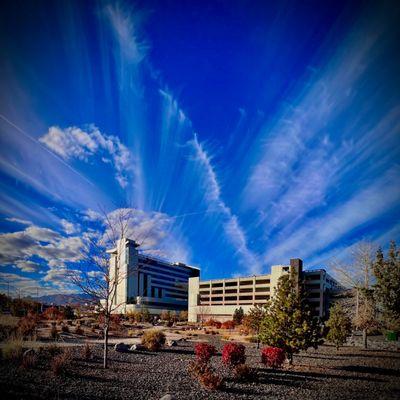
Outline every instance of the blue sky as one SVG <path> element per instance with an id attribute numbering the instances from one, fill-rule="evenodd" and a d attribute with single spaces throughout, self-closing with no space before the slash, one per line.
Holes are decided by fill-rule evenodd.
<path id="1" fill-rule="evenodd" d="M 390 239 L 399 240 L 400 193 L 399 152 L 400 93 L 399 26 L 399 7 L 393 2 L 263 2 L 230 1 L 196 2 L 156 1 L 118 2 L 88 1 L 7 2 L 0 17 L 1 73 L 0 110 L 0 235 L 1 289 L 22 290 L 24 294 L 47 293 L 71 290 L 65 271 L 79 261 L 87 240 L 103 229 L 101 214 L 128 207 L 133 208 L 136 233 L 151 231 L 151 250 L 166 258 L 200 266 L 203 279 L 268 272 L 272 264 L 288 263 L 289 258 L 302 257 L 307 268 L 327 267 L 332 257 L 341 257 L 355 244 L 365 239 L 386 247 Z"/>

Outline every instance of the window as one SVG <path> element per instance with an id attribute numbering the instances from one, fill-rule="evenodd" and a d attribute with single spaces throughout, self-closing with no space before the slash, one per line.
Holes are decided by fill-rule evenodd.
<path id="1" fill-rule="evenodd" d="M 225 296 L 225 301 L 235 301 L 237 300 L 237 296 Z"/>
<path id="2" fill-rule="evenodd" d="M 200 290 L 202 288 L 208 288 L 211 286 L 208 284 L 200 284 L 199 288 L 200 286 Z"/>
<path id="3" fill-rule="evenodd" d="M 240 291 L 240 293 L 250 293 L 254 290 L 251 288 L 241 288 Z"/>
<path id="4" fill-rule="evenodd" d="M 223 290 L 221 289 L 217 290 L 212 290 L 212 294 L 222 294 L 223 292 Z"/>
<path id="5" fill-rule="evenodd" d="M 240 296 L 239 299 L 240 301 L 245 300 L 252 300 L 253 298 L 253 296 Z"/>
<path id="6" fill-rule="evenodd" d="M 212 286 L 213 288 L 216 287 L 214 288 L 219 287 L 223 287 L 223 283 L 221 282 L 219 283 L 212 283 Z"/>
<path id="7" fill-rule="evenodd" d="M 232 281 L 234 282 L 230 281 L 232 282 L 225 282 L 225 287 L 228 287 L 237 286 L 237 281 Z"/>
<path id="8" fill-rule="evenodd" d="M 265 301 L 269 300 L 270 296 L 268 295 L 256 295 L 255 298 L 255 300 L 265 300 Z"/>
<path id="9" fill-rule="evenodd" d="M 225 293 L 236 293 L 237 291 L 236 287 L 235 289 L 225 289 Z"/>
<path id="10" fill-rule="evenodd" d="M 268 284 L 270 283 L 270 279 L 258 279 L 260 280 L 256 280 L 256 284 Z"/>
<path id="11" fill-rule="evenodd" d="M 214 297 L 216 298 L 212 298 L 211 301 L 214 302 L 221 302 L 222 301 L 222 297 Z"/>
<path id="12" fill-rule="evenodd" d="M 253 283 L 253 281 L 252 280 L 248 280 L 246 281 L 241 281 L 240 283 L 241 287 L 243 285 L 252 285 Z"/>
<path id="13" fill-rule="evenodd" d="M 263 292 L 268 291 L 269 293 L 270 289 L 269 287 L 256 287 L 255 290 L 257 292 Z"/>

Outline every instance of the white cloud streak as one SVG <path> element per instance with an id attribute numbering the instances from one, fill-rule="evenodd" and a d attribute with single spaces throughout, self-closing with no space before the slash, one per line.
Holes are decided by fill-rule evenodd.
<path id="1" fill-rule="evenodd" d="M 245 267 L 247 272 L 254 273 L 260 273 L 262 268 L 262 264 L 259 260 L 258 256 L 248 248 L 246 237 L 244 232 L 239 223 L 237 216 L 233 214 L 231 210 L 222 199 L 220 186 L 216 174 L 212 165 L 211 159 L 195 135 L 193 140 L 189 142 L 194 150 L 195 155 L 194 160 L 199 165 L 199 174 L 201 178 L 204 194 L 205 201 L 209 208 L 223 216 L 223 226 L 225 234 L 230 242 L 234 247 L 240 259 L 240 264 Z"/>

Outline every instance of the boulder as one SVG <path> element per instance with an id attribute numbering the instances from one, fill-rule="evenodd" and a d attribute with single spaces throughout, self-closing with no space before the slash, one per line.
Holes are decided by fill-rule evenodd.
<path id="1" fill-rule="evenodd" d="M 169 347 L 173 347 L 177 346 L 177 342 L 174 340 L 167 340 L 166 345 Z"/>
<path id="2" fill-rule="evenodd" d="M 114 349 L 115 351 L 120 352 L 128 352 L 129 350 L 129 346 L 126 344 L 122 342 L 120 343 L 115 344 Z"/>
<path id="3" fill-rule="evenodd" d="M 167 394 L 163 396 L 160 400 L 173 400 L 173 397 L 169 394 Z"/>
<path id="4" fill-rule="evenodd" d="M 142 351 L 146 350 L 145 346 L 144 346 L 141 344 L 134 344 L 130 347 L 130 351 Z"/>

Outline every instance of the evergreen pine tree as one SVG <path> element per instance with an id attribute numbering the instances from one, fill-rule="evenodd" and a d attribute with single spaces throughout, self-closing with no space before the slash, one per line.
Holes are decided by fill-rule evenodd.
<path id="1" fill-rule="evenodd" d="M 392 240 L 387 259 L 385 260 L 382 250 L 378 249 L 375 262 L 373 266 L 373 271 L 376 278 L 375 295 L 383 310 L 384 317 L 388 325 L 400 325 L 400 257 L 399 250 L 397 250 L 395 242 Z"/>
<path id="2" fill-rule="evenodd" d="M 240 325 L 242 322 L 244 316 L 244 312 L 242 307 L 237 308 L 239 309 L 235 309 L 233 316 L 233 321 L 234 321 L 236 325 Z"/>
<path id="3" fill-rule="evenodd" d="M 260 343 L 259 335 L 261 324 L 265 315 L 266 312 L 265 307 L 257 304 L 249 310 L 248 314 L 246 314 L 245 319 L 245 320 L 251 329 L 256 333 L 257 337 L 257 348 L 259 348 L 259 341 Z"/>
<path id="4" fill-rule="evenodd" d="M 307 304 L 302 285 L 296 286 L 294 277 L 289 275 L 285 275 L 279 279 L 278 284 L 274 298 L 266 306 L 266 314 L 262 322 L 259 336 L 262 343 L 272 346 L 282 348 L 285 352 L 288 358 L 290 364 L 292 364 L 294 354 L 302 350 L 306 350 L 310 347 L 317 348 L 322 342 L 321 326 L 318 318 L 313 318 Z"/>
<path id="5" fill-rule="evenodd" d="M 342 307 L 339 303 L 335 303 L 330 309 L 330 315 L 326 325 L 330 329 L 327 335 L 327 339 L 336 345 L 337 350 L 346 342 L 346 338 L 351 334 L 351 320 Z"/>

